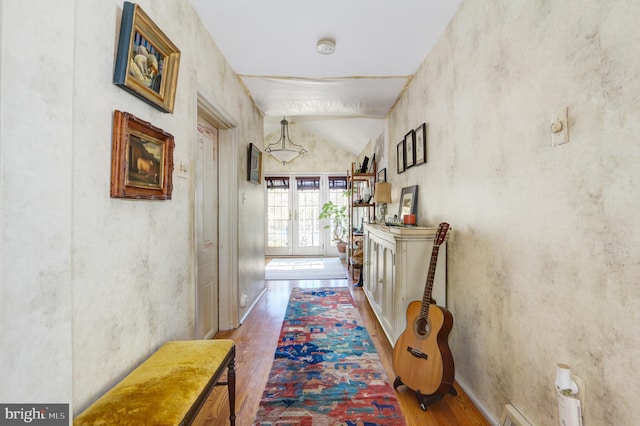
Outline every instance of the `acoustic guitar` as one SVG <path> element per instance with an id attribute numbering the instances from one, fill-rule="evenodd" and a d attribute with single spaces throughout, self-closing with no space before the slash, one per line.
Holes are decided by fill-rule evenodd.
<path id="1" fill-rule="evenodd" d="M 418 401 L 424 411 L 428 404 L 432 404 L 442 398 L 446 393 L 457 394 L 453 386 L 454 374 L 454 363 L 448 343 L 448 336 L 453 324 L 452 314 L 446 309 L 436 304 L 432 297 L 432 292 L 439 249 L 441 244 L 445 241 L 449 228 L 449 224 L 444 222 L 439 225 L 434 243 L 422 301 L 413 301 L 408 306 L 406 315 L 407 321 L 407 326 L 396 342 L 393 353 L 393 366 L 397 377 L 394 383 L 394 388 L 404 385 L 417 393 Z"/>

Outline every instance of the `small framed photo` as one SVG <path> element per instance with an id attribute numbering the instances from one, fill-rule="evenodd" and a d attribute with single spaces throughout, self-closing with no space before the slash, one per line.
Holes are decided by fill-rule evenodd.
<path id="1" fill-rule="evenodd" d="M 115 110 L 113 120 L 112 151 L 111 184 L 111 198 L 127 198 L 157 200 L 171 200 L 172 184 L 174 137 L 170 134 L 128 113 Z"/>
<path id="2" fill-rule="evenodd" d="M 402 188 L 400 199 L 398 216 L 401 220 L 405 214 L 413 214 L 417 216 L 417 208 L 418 188 L 417 184 L 412 186 Z"/>
<path id="3" fill-rule="evenodd" d="M 116 60 L 113 83 L 124 89 L 160 110 L 164 112 L 173 113 L 175 98 L 180 56 L 180 51 L 137 4 L 129 2 L 124 2 Z"/>
<path id="4" fill-rule="evenodd" d="M 262 152 L 252 143 L 249 144 L 248 159 L 248 182 L 255 184 L 261 184 L 262 172 Z"/>
<path id="5" fill-rule="evenodd" d="M 422 123 L 415 131 L 415 165 L 423 164 L 427 162 L 426 125 L 426 123 Z"/>
<path id="6" fill-rule="evenodd" d="M 386 182 L 386 168 L 382 168 L 377 174 L 377 183 Z"/>
<path id="7" fill-rule="evenodd" d="M 397 173 L 400 174 L 404 172 L 405 168 L 405 151 L 404 144 L 405 146 L 405 141 L 403 140 L 397 144 Z"/>
<path id="8" fill-rule="evenodd" d="M 415 165 L 415 132 L 416 131 L 412 130 L 406 134 L 404 139 L 405 147 L 405 169 L 409 168 Z"/>

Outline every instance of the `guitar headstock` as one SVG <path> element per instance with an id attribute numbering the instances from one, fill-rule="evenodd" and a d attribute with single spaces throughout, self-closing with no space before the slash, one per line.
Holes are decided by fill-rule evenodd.
<path id="1" fill-rule="evenodd" d="M 448 223 L 444 222 L 442 222 L 439 226 L 434 241 L 434 246 L 440 246 L 445 240 L 450 227 Z"/>

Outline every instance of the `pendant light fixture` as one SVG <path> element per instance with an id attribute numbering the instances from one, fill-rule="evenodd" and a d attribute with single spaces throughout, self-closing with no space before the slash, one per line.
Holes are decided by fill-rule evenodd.
<path id="1" fill-rule="evenodd" d="M 271 154 L 276 160 L 281 161 L 283 165 L 293 160 L 299 156 L 307 153 L 307 150 L 300 145 L 298 145 L 292 142 L 289 136 L 288 126 L 288 122 L 284 116 L 280 123 L 281 125 L 281 135 L 278 141 L 270 144 L 265 148 L 265 152 Z M 287 147 L 287 143 L 289 144 L 289 148 Z"/>

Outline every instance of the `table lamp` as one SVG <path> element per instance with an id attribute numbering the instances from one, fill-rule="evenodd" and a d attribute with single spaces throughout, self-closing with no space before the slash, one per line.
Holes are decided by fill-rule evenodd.
<path id="1" fill-rule="evenodd" d="M 384 182 L 375 183 L 375 190 L 373 200 L 374 203 L 380 205 L 380 213 L 381 219 L 380 219 L 384 224 L 385 218 L 386 208 L 386 204 L 392 202 L 391 195 L 391 184 Z"/>

